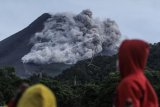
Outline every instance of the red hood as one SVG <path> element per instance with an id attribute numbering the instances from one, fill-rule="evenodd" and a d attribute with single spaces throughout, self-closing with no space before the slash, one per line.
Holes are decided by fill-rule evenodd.
<path id="1" fill-rule="evenodd" d="M 141 40 L 124 40 L 121 45 L 119 49 L 119 54 L 118 52 L 119 60 L 119 67 L 122 78 L 123 78 L 131 74 L 136 73 L 143 72 L 145 67 L 148 56 L 149 51 L 149 47 L 148 43 L 145 42 Z"/>

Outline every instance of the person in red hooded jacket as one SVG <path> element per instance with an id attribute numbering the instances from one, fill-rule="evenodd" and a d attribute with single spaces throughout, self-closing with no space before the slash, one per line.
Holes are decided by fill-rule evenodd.
<path id="1" fill-rule="evenodd" d="M 121 77 L 121 80 L 117 88 L 116 93 L 115 103 L 115 107 L 158 107 L 158 99 L 156 94 L 150 83 L 147 79 L 144 74 L 144 70 L 147 60 L 149 52 L 149 44 L 141 40 L 124 40 L 120 46 L 118 55 L 119 59 L 118 64 L 119 62 L 119 69 Z"/>

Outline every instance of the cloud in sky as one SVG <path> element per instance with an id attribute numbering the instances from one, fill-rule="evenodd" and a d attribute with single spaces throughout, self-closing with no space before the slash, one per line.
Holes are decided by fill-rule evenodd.
<path id="1" fill-rule="evenodd" d="M 159 28 L 160 22 L 159 18 L 160 16 L 159 12 L 160 8 L 160 1 L 158 0 L 104 0 L 82 0 L 78 1 L 72 0 L 33 0 L 13 0 L 1 0 L 0 3 L 0 18 L 1 16 L 0 23 L 0 40 L 1 40 L 19 31 L 27 26 L 34 20 L 39 16 L 45 12 L 55 13 L 59 12 L 63 12 L 70 11 L 68 12 L 78 13 L 83 10 L 87 8 L 91 9 L 96 17 L 102 18 L 110 18 L 116 21 L 117 22 L 124 37 L 133 38 L 138 38 L 143 39 L 150 42 L 156 42 L 160 41 L 160 32 Z"/>

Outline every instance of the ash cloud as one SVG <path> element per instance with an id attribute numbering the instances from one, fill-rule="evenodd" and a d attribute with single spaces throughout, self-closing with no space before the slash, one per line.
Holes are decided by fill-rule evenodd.
<path id="1" fill-rule="evenodd" d="M 48 64 L 53 63 L 56 63 L 75 64 L 77 61 L 87 59 L 99 54 L 108 55 L 114 54 L 116 49 L 116 46 L 120 38 L 120 32 L 118 27 L 115 21 L 108 19 L 103 20 L 103 21 L 96 19 L 92 17 L 92 13 L 91 11 L 87 9 L 76 15 L 75 14 L 67 13 L 59 13 L 55 14 L 44 23 L 44 29 L 40 32 L 35 33 L 34 37 L 33 38 L 32 37 L 30 42 L 33 43 L 33 47 L 29 53 L 22 57 L 22 62 L 25 63 Z"/>

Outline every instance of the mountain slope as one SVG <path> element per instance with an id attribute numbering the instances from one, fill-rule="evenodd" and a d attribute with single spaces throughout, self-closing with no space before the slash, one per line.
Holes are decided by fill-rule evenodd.
<path id="1" fill-rule="evenodd" d="M 32 46 L 32 44 L 29 44 L 30 39 L 33 35 L 34 33 L 42 30 L 43 28 L 43 22 L 47 20 L 47 19 L 51 17 L 48 13 L 45 13 L 38 18 L 32 23 L 27 27 L 21 31 L 15 34 L 0 42 L 0 66 L 14 66 L 16 70 L 18 75 L 23 75 L 24 73 L 23 63 L 21 61 L 21 57 L 22 57 L 27 53 L 29 52 Z"/>
<path id="2" fill-rule="evenodd" d="M 109 19 L 101 20 L 95 19 L 92 15 L 92 11 L 86 9 L 78 14 L 64 13 L 50 14 L 46 13 L 42 15 L 27 27 L 21 31 L 0 42 L 0 67 L 7 66 L 13 66 L 16 70 L 16 74 L 20 76 L 24 76 L 44 73 L 50 75 L 55 76 L 61 73 L 65 69 L 75 64 L 79 61 L 86 60 L 96 56 L 102 55 L 107 56 L 114 55 L 117 51 L 117 45 L 119 41 L 121 34 L 119 30 L 118 26 L 115 21 Z"/>

